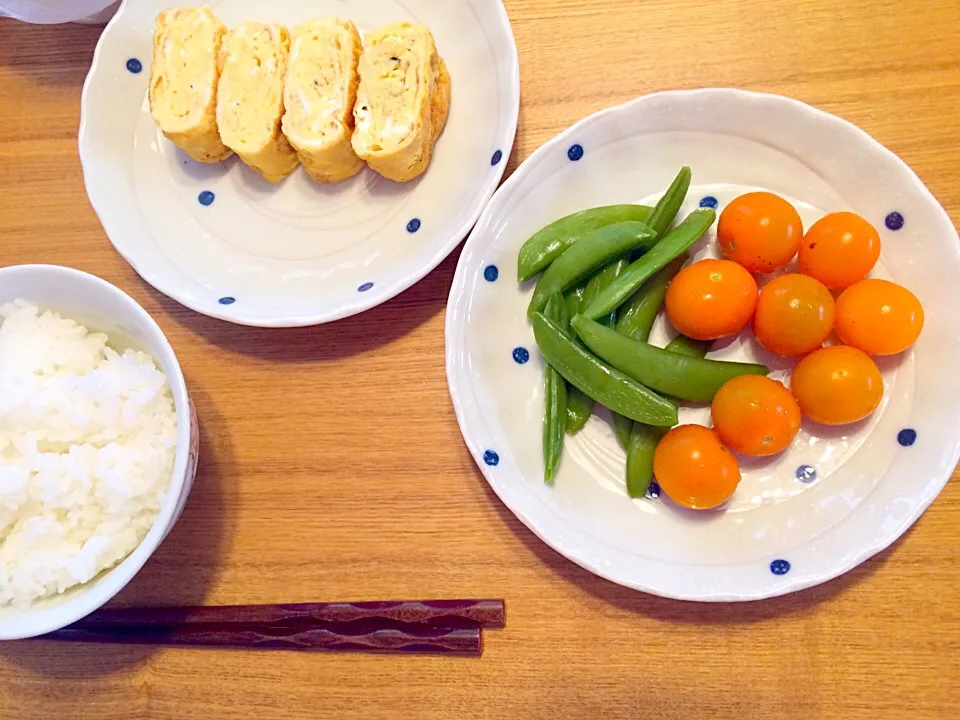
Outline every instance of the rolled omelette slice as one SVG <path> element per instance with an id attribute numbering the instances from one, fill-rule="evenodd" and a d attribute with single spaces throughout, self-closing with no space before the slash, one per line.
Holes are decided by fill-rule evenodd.
<path id="1" fill-rule="evenodd" d="M 290 38 L 287 29 L 279 25 L 248 22 L 231 29 L 224 38 L 221 50 L 222 71 L 218 87 L 217 122 L 222 142 L 238 155 L 247 165 L 256 170 L 269 182 L 279 182 L 296 168 L 298 161 L 296 153 L 281 131 L 281 119 L 284 113 L 283 83 L 286 72 L 290 47 Z"/>
<path id="2" fill-rule="evenodd" d="M 353 137 L 354 150 L 372 169 L 389 179 L 400 182 L 412 180 L 422 174 L 428 166 L 434 146 L 447 120 L 450 102 L 450 76 L 436 49 L 434 39 L 427 27 L 403 22 L 386 26 L 367 35 L 359 66 L 360 84 L 354 111 L 356 127 Z"/>
<path id="3" fill-rule="evenodd" d="M 438 57 L 437 72 L 437 86 L 432 105 L 432 115 L 434 135 L 433 144 L 435 145 L 446 124 L 448 118 L 451 99 L 451 79 L 447 68 L 442 58 Z"/>
<path id="4" fill-rule="evenodd" d="M 354 128 L 353 110 L 358 84 L 357 68 L 362 48 L 360 35 L 353 23 L 335 18 L 322 18 L 298 25 L 293 29 L 291 49 L 284 90 L 285 106 L 282 129 L 309 175 L 318 182 L 337 182 L 357 174 L 365 165 L 354 153 L 351 142 Z"/>
<path id="5" fill-rule="evenodd" d="M 197 161 L 211 163 L 219 162 L 232 153 L 221 140 L 216 121 L 217 85 L 220 77 L 220 49 L 226 28 L 210 10 L 201 6 L 163 10 L 157 15 L 154 36 L 150 84 L 148 93 L 150 109 L 155 122 L 166 137 Z"/>

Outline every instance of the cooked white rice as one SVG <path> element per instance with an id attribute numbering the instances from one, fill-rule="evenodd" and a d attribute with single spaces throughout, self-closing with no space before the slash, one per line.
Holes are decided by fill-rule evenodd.
<path id="1" fill-rule="evenodd" d="M 156 518 L 172 476 L 176 439 L 176 416 L 165 374 L 142 352 L 127 350 L 121 355 L 108 346 L 106 335 L 93 333 L 73 321 L 20 301 L 0 307 L 0 605 L 25 605 L 87 581 L 129 555 L 146 535 Z"/>

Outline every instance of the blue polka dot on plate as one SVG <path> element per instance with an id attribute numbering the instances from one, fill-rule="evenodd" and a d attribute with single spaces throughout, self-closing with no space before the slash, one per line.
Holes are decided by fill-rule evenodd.
<path id="1" fill-rule="evenodd" d="M 803 483 L 811 483 L 817 479 L 817 471 L 812 465 L 804 464 L 797 467 L 795 474 L 796 479 Z"/>
<path id="2" fill-rule="evenodd" d="M 791 565 L 789 561 L 782 559 L 777 559 L 771 562 L 770 567 L 771 572 L 775 575 L 780 576 L 787 574 L 791 570 Z"/>
<path id="3" fill-rule="evenodd" d="M 583 157 L 584 153 L 583 147 L 579 144 L 574 144 L 569 148 L 567 153 L 568 157 L 571 161 L 579 161 Z"/>
<path id="4" fill-rule="evenodd" d="M 214 192 L 208 190 L 204 190 L 198 194 L 198 201 L 201 205 L 206 206 L 210 206 L 214 201 L 216 196 Z"/>
<path id="5" fill-rule="evenodd" d="M 484 272 L 484 278 L 489 282 L 494 282 L 498 279 L 499 273 L 497 266 L 492 264 L 485 267 Z"/>
<path id="6" fill-rule="evenodd" d="M 222 305 L 231 305 L 235 303 L 236 299 L 230 296 L 227 296 L 219 298 L 218 303 Z"/>
<path id="7" fill-rule="evenodd" d="M 406 228 L 409 233 L 415 233 L 419 230 L 421 226 L 421 222 L 419 218 L 412 218 L 407 224 Z"/>
<path id="8" fill-rule="evenodd" d="M 496 166 L 501 162 L 503 154 L 501 150 L 497 149 L 493 154 L 491 160 L 491 166 Z"/>
<path id="9" fill-rule="evenodd" d="M 138 74 L 142 71 L 143 67 L 141 61 L 136 58 L 131 58 L 126 61 L 126 68 L 130 73 L 134 74 Z"/>
<path id="10" fill-rule="evenodd" d="M 491 450 L 484 451 L 483 459 L 485 464 L 492 467 L 497 466 L 500 460 L 499 455 L 495 451 Z"/>
<path id="11" fill-rule="evenodd" d="M 645 497 L 649 499 L 655 499 L 659 497 L 661 493 L 661 489 L 659 485 L 656 481 L 652 481 L 647 489 Z"/>
<path id="12" fill-rule="evenodd" d="M 518 347 L 513 350 L 512 355 L 515 362 L 522 365 L 528 362 L 530 358 L 530 353 L 526 348 L 522 347 Z"/>
<path id="13" fill-rule="evenodd" d="M 903 215 L 896 211 L 895 211 L 888 214 L 885 219 L 885 224 L 887 228 L 893 231 L 899 231 L 903 226 L 905 221 Z"/>
<path id="14" fill-rule="evenodd" d="M 365 282 L 358 287 L 358 292 L 366 292 L 373 288 L 374 283 L 370 282 Z"/>
<path id="15" fill-rule="evenodd" d="M 716 209 L 719 203 L 716 197 L 708 195 L 702 198 L 699 202 L 699 206 L 702 208 L 707 208 Z"/>
<path id="16" fill-rule="evenodd" d="M 910 447 L 916 442 L 917 436 L 917 432 L 911 428 L 906 428 L 901 430 L 900 430 L 897 436 L 897 440 L 900 445 L 904 447 Z"/>

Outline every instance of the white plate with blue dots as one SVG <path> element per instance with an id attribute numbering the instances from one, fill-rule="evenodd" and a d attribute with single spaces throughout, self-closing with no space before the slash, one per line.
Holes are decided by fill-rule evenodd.
<path id="1" fill-rule="evenodd" d="M 917 177 L 899 158 L 849 122 L 788 98 L 725 88 L 653 94 L 590 116 L 538 149 L 495 194 L 463 249 L 449 299 L 446 326 L 446 356 L 449 387 L 463 436 L 483 475 L 504 503 L 543 541 L 582 567 L 621 585 L 667 597 L 700 601 L 745 601 L 786 594 L 835 578 L 888 546 L 920 516 L 947 482 L 960 454 L 960 384 L 950 381 L 960 344 L 960 240 L 948 216 Z M 882 257 L 873 275 L 891 278 L 914 291 L 924 304 L 927 324 L 917 344 L 902 356 L 880 359 L 886 389 L 883 403 L 869 419 L 851 426 L 829 429 L 805 422 L 793 446 L 773 459 L 741 459 L 742 480 L 733 498 L 719 510 L 699 513 L 676 507 L 653 486 L 645 499 L 630 500 L 625 492 L 624 457 L 606 415 L 597 415 L 567 443 L 554 486 L 544 485 L 541 443 L 543 363 L 525 313 L 533 283 L 516 283 L 516 257 L 521 244 L 539 228 L 576 210 L 631 201 L 653 204 L 683 164 L 691 166 L 694 180 L 683 213 L 699 205 L 718 208 L 742 193 L 763 188 L 793 201 L 807 227 L 827 212 L 851 210 L 870 220 L 881 233 Z M 765 362 L 776 379 L 788 380 L 791 363 L 765 353 L 749 332 L 714 345 L 709 357 Z M 682 407 L 681 422 L 709 423 L 708 407 Z M 696 258 L 717 255 L 713 230 L 694 248 Z M 650 341 L 663 345 L 673 332 L 662 319 Z"/>
<path id="2" fill-rule="evenodd" d="M 172 4 L 167 0 L 125 1 L 101 37 L 83 92 L 79 148 L 88 195 L 113 245 L 148 283 L 196 312 L 244 325 L 278 327 L 312 325 L 332 321 L 367 310 L 399 294 L 430 272 L 463 240 L 498 185 L 513 146 L 519 108 L 519 68 L 515 41 L 501 0 L 292 0 L 268 4 L 253 0 L 215 0 L 206 3 L 228 27 L 251 20 L 291 25 L 324 15 L 350 18 L 362 32 L 402 19 L 429 26 L 453 79 L 450 116 L 425 175 L 408 183 L 392 183 L 368 169 L 342 183 L 323 185 L 312 182 L 301 167 L 279 185 L 270 185 L 234 157 L 216 166 L 194 162 L 162 136 L 151 119 L 147 97 L 155 15 Z"/>

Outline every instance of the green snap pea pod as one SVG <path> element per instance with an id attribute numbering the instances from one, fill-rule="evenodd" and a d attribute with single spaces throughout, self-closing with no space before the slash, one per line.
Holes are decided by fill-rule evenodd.
<path id="1" fill-rule="evenodd" d="M 660 440 L 667 432 L 667 428 L 651 426 L 643 423 L 633 423 L 632 430 L 627 444 L 626 483 L 629 498 L 639 498 L 645 496 L 653 477 L 653 459 L 656 447 Z M 691 357 L 703 358 L 708 351 L 709 343 L 693 340 L 684 336 L 677 336 L 665 349 L 670 352 Z"/>
<path id="2" fill-rule="evenodd" d="M 604 289 L 621 274 L 628 264 L 627 259 L 620 259 L 608 265 L 599 272 L 591 276 L 585 285 L 580 286 L 583 290 L 580 303 L 577 309 L 571 312 L 571 317 L 579 313 L 581 309 L 585 307 Z M 584 427 L 593 411 L 595 402 L 571 385 L 568 389 L 568 433 L 574 434 Z M 604 324 L 613 325 L 616 316 L 616 311 L 599 321 Z M 624 417 L 614 413 L 614 417 Z M 626 419 L 632 426 L 632 420 Z"/>
<path id="3" fill-rule="evenodd" d="M 669 427 L 677 423 L 677 410 L 676 405 L 606 364 L 586 350 L 556 324 L 549 320 L 541 313 L 535 313 L 531 319 L 537 344 L 546 361 L 569 382 L 594 399 L 612 410 L 638 421 L 653 425 Z"/>
<path id="4" fill-rule="evenodd" d="M 618 413 L 611 413 L 613 428 L 617 439 L 621 446 L 625 449 L 627 448 L 634 423 L 634 421 Z"/>
<path id="5" fill-rule="evenodd" d="M 575 385 L 568 384 L 568 397 L 566 423 L 566 432 L 569 434 L 574 434 L 583 428 L 591 415 L 595 404 L 594 400 L 578 389 Z"/>
<path id="6" fill-rule="evenodd" d="M 635 423 L 627 443 L 626 480 L 627 493 L 630 498 L 641 498 L 645 496 L 653 477 L 653 461 L 656 448 L 663 436 L 668 432 L 668 428 L 652 426 L 640 423 Z"/>
<path id="7" fill-rule="evenodd" d="M 574 386 L 568 383 L 567 388 L 567 400 L 566 433 L 574 434 L 583 428 L 591 415 L 594 405 L 594 401 Z M 582 306 L 582 301 L 587 284 L 582 284 L 566 294 L 567 311 L 570 317 L 578 314 Z M 569 323 L 563 329 L 569 332 Z"/>
<path id="8" fill-rule="evenodd" d="M 686 197 L 690 185 L 692 173 L 689 167 L 683 166 L 666 192 L 657 203 L 646 222 L 660 237 L 669 229 Z"/>
<path id="9" fill-rule="evenodd" d="M 743 375 L 765 375 L 770 371 L 764 365 L 710 360 L 678 355 L 642 342 L 635 341 L 578 314 L 572 321 L 573 328 L 586 345 L 589 350 L 627 376 L 652 389 L 685 400 L 700 402 L 710 402 L 723 384 L 732 378 Z"/>
<path id="10" fill-rule="evenodd" d="M 552 485 L 563 448 L 565 435 L 567 406 L 567 382 L 551 365 L 547 364 L 545 370 L 545 411 L 543 429 L 544 481 Z M 558 294 L 553 294 L 547 303 L 544 315 L 562 328 L 568 325 L 569 319 L 565 300 Z"/>
<path id="11" fill-rule="evenodd" d="M 621 258 L 605 266 L 601 271 L 590 277 L 584 296 L 584 302 L 587 303 L 612 284 L 614 280 L 621 275 L 630 262 L 625 258 Z M 603 324 L 611 327 L 614 325 L 617 315 L 616 310 L 598 320 Z"/>
<path id="12" fill-rule="evenodd" d="M 569 291 L 564 295 L 568 315 L 568 319 L 579 313 L 584 295 L 586 285 L 582 284 Z"/>
<path id="13" fill-rule="evenodd" d="M 589 234 L 610 224 L 628 221 L 645 222 L 650 215 L 652 208 L 640 205 L 625 204 L 592 208 L 566 216 L 546 226 L 529 238 L 520 249 L 518 256 L 518 280 L 522 282 L 536 275 L 549 265 L 567 249 Z"/>
<path id="14" fill-rule="evenodd" d="M 577 314 L 581 313 L 585 308 L 589 306 L 599 293 L 599 282 L 596 275 L 592 275 L 589 279 L 583 286 L 584 291 L 581 297 L 580 305 L 578 311 L 571 316 L 571 319 Z"/>
<path id="15" fill-rule="evenodd" d="M 666 351 L 684 356 L 691 357 L 704 358 L 708 351 L 711 345 L 711 341 L 706 341 L 696 340 L 683 335 L 677 335 L 665 348 Z"/>
<path id="16" fill-rule="evenodd" d="M 634 294 L 617 312 L 617 321 L 615 327 L 617 332 L 643 342 L 648 339 L 654 323 L 662 307 L 668 285 L 672 279 L 679 271 L 686 259 L 684 254 L 671 262 L 640 287 Z M 627 450 L 633 424 L 630 419 L 615 413 L 612 417 L 612 422 L 617 438 L 622 446 Z"/>
<path id="17" fill-rule="evenodd" d="M 631 264 L 620 277 L 594 299 L 582 314 L 589 319 L 595 320 L 608 314 L 617 308 L 648 279 L 668 263 L 682 254 L 702 236 L 712 224 L 716 217 L 715 210 L 708 208 L 700 208 L 689 215 L 677 226 L 669 232 L 645 254 Z"/>
<path id="18" fill-rule="evenodd" d="M 619 333 L 639 341 L 647 341 L 655 321 L 662 308 L 669 283 L 681 269 L 687 258 L 684 254 L 669 263 L 646 282 L 619 308 L 615 328 Z"/>
<path id="19" fill-rule="evenodd" d="M 567 250 L 548 267 L 541 276 L 528 307 L 528 315 L 542 311 L 552 293 L 565 291 L 598 270 L 617 260 L 633 249 L 650 247 L 656 240 L 655 232 L 642 223 L 630 221 L 610 225 L 595 231 Z"/>
<path id="20" fill-rule="evenodd" d="M 574 434 L 583 428 L 591 416 L 595 402 L 573 385 L 567 383 L 567 407 L 566 430 L 567 434 Z M 584 283 L 567 293 L 566 297 L 568 313 L 571 317 L 579 313 L 582 307 L 587 283 Z M 569 322 L 564 330 L 570 332 Z"/>
<path id="21" fill-rule="evenodd" d="M 609 286 L 623 271 L 629 264 L 624 258 L 608 265 L 604 269 L 590 277 L 587 283 L 580 294 L 581 302 L 576 310 L 568 300 L 568 309 L 571 313 L 571 317 L 579 313 L 579 308 L 585 307 L 602 290 Z M 583 428 L 592 413 L 594 402 L 572 386 L 568 390 L 568 432 L 572 434 Z M 613 425 L 618 438 L 625 448 L 634 421 L 617 413 L 612 413 Z M 619 313 L 615 311 L 609 315 L 600 319 L 601 323 L 613 327 L 616 320 L 619 331 Z M 647 337 L 660 307 L 658 305 L 648 319 L 651 326 L 646 329 L 643 339 Z M 660 295 L 661 303 L 670 279 L 676 272 L 663 282 L 663 291 Z M 652 281 L 639 290 L 638 294 L 644 291 L 647 286 L 653 284 L 662 271 Z M 638 321 L 647 322 L 646 318 Z"/>

